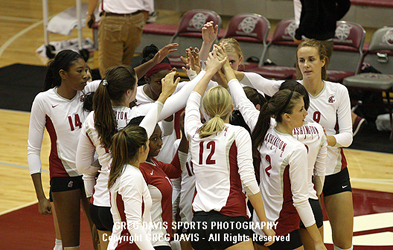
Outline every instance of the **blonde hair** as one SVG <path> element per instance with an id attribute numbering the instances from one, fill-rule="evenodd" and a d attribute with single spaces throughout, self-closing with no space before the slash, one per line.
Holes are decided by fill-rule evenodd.
<path id="1" fill-rule="evenodd" d="M 222 38 L 219 42 L 219 44 L 226 43 L 227 45 L 226 44 L 225 48 L 227 52 L 232 52 L 236 53 L 239 57 L 239 58 L 243 58 L 243 54 L 239 43 L 236 39 L 232 38 Z"/>
<path id="2" fill-rule="evenodd" d="M 226 89 L 221 86 L 215 86 L 207 91 L 202 101 L 202 105 L 204 110 L 208 114 L 211 119 L 203 125 L 199 131 L 200 139 L 222 131 L 225 125 L 224 121 L 231 112 L 232 110 L 232 102 L 233 104 L 232 98 Z"/>

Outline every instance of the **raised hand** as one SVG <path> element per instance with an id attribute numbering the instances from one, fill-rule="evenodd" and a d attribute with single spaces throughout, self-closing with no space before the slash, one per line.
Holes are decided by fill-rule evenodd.
<path id="1" fill-rule="evenodd" d="M 222 58 L 222 60 L 218 60 L 220 59 L 217 57 L 218 46 L 215 46 L 212 52 L 210 52 L 206 62 L 206 69 L 207 73 L 208 71 L 216 73 L 217 71 L 221 69 L 221 68 L 227 60 L 227 57 Z"/>
<path id="2" fill-rule="evenodd" d="M 156 64 L 160 63 L 160 62 L 172 52 L 177 51 L 175 48 L 179 46 L 177 43 L 172 43 L 170 44 L 169 44 L 160 49 L 153 58 L 153 62 Z"/>
<path id="3" fill-rule="evenodd" d="M 217 36 L 218 30 L 218 25 L 214 25 L 214 23 L 215 22 L 211 21 L 206 23 L 205 24 L 202 29 L 202 38 L 204 42 L 209 43 L 213 43 L 215 40 Z"/>
<path id="4" fill-rule="evenodd" d="M 187 68 L 188 69 L 195 71 L 197 75 L 200 72 L 202 67 L 199 58 L 199 50 L 196 48 L 194 49 L 190 47 L 189 49 L 186 49 L 186 58 L 183 58 L 182 61 L 186 64 L 186 68 L 183 68 L 183 70 L 187 72 Z"/>
<path id="5" fill-rule="evenodd" d="M 180 80 L 180 77 L 177 77 L 175 81 L 174 78 L 176 74 L 176 71 L 172 71 L 166 75 L 161 81 L 162 81 L 162 92 L 160 96 L 160 97 L 164 97 L 165 99 L 171 95 L 175 90 Z"/>

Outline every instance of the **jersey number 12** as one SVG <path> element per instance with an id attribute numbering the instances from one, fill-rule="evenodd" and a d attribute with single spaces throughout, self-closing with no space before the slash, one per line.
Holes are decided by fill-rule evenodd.
<path id="1" fill-rule="evenodd" d="M 210 151 L 206 159 L 206 165 L 208 165 L 215 164 L 215 160 L 212 159 L 213 156 L 215 152 L 215 142 L 213 141 L 209 141 L 206 146 L 206 149 Z M 201 165 L 203 164 L 204 148 L 204 141 L 201 141 L 199 145 L 200 146 L 199 151 L 199 164 Z"/>

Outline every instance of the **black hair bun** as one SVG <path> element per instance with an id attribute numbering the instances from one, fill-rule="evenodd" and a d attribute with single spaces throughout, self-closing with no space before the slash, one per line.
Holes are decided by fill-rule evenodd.
<path id="1" fill-rule="evenodd" d="M 153 44 L 146 46 L 143 50 L 142 55 L 143 59 L 147 61 L 153 58 L 155 55 L 159 50 L 157 46 Z"/>

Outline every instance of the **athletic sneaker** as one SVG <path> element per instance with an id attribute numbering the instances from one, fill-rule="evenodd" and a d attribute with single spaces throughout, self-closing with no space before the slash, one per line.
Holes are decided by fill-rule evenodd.
<path id="1" fill-rule="evenodd" d="M 358 115 L 355 119 L 353 126 L 353 136 L 355 136 L 367 123 L 366 119 L 359 116 Z"/>

